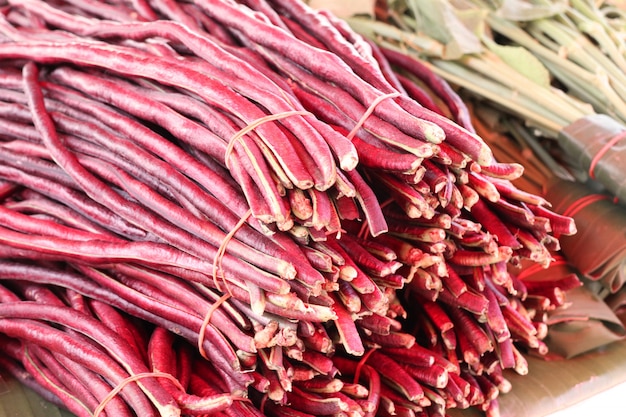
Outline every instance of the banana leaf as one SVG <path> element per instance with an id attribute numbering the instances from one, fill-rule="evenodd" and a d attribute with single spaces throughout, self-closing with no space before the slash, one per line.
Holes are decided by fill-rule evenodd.
<path id="1" fill-rule="evenodd" d="M 72 414 L 43 399 L 42 397 L 18 381 L 6 371 L 0 368 L 0 417 L 72 417 Z"/>
<path id="2" fill-rule="evenodd" d="M 626 209 L 621 205 L 616 205 L 610 195 L 596 192 L 592 189 L 578 182 L 554 180 L 546 189 L 545 198 L 552 202 L 554 210 L 558 213 L 569 213 L 579 227 L 575 237 L 565 236 L 560 236 L 561 252 L 577 269 L 585 278 L 602 284 L 600 296 L 616 292 L 623 287 L 626 281 L 626 237 L 624 233 L 626 229 Z"/>
<path id="3" fill-rule="evenodd" d="M 532 357 L 528 358 L 529 370 L 527 375 L 506 374 L 512 385 L 510 392 L 499 396 L 500 410 L 500 417 L 544 417 L 598 395 L 621 384 L 626 384 L 626 341 L 619 341 L 575 358 L 550 361 Z M 472 409 L 466 410 L 451 410 L 449 414 L 453 417 L 485 417 L 482 412 Z M 621 415 L 613 409 L 600 408 L 597 415 Z M 574 412 L 570 415 L 581 415 Z"/>
<path id="4" fill-rule="evenodd" d="M 547 321 L 549 328 L 545 341 L 549 348 L 550 357 L 572 358 L 619 340 L 623 340 L 626 336 L 626 329 L 620 319 L 610 307 L 587 287 L 580 287 L 567 292 L 569 303 L 568 307 L 564 309 L 558 309 L 551 313 Z"/>
<path id="5" fill-rule="evenodd" d="M 606 303 L 623 323 L 626 323 L 626 289 L 622 288 L 621 290 L 614 294 L 609 295 L 604 300 Z"/>

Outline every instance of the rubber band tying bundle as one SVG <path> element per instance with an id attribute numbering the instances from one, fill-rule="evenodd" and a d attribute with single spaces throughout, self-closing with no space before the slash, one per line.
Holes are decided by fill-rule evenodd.
<path id="1" fill-rule="evenodd" d="M 225 154 L 225 163 L 227 168 L 229 168 L 229 160 L 230 156 L 233 151 L 236 141 L 259 126 L 267 122 L 274 121 L 289 117 L 298 115 L 305 116 L 311 116 L 312 113 L 302 110 L 295 110 L 293 111 L 289 111 L 268 115 L 252 122 L 240 130 L 232 136 L 227 145 L 227 148 Z"/>
<path id="2" fill-rule="evenodd" d="M 107 395 L 96 408 L 93 413 L 93 417 L 98 417 L 103 410 L 110 401 L 117 396 L 122 389 L 127 385 L 133 382 L 135 382 L 141 379 L 151 377 L 164 378 L 168 379 L 174 383 L 180 391 L 184 391 L 184 389 L 180 383 L 175 377 L 168 373 L 160 372 L 145 372 L 131 375 L 123 380 L 108 393 Z"/>
<path id="3" fill-rule="evenodd" d="M 355 369 L 355 372 L 353 381 L 356 385 L 359 382 L 361 371 L 363 367 L 366 363 L 369 358 L 376 350 L 376 348 L 371 349 L 365 353 L 359 361 Z"/>
<path id="4" fill-rule="evenodd" d="M 378 97 L 373 101 L 365 112 L 361 117 L 357 123 L 349 133 L 347 136 L 348 139 L 353 140 L 352 139 L 363 125 L 367 119 L 374 111 L 377 106 L 382 102 L 387 99 L 394 98 L 402 95 L 401 93 L 396 91 L 391 93 L 382 95 Z"/>
<path id="5" fill-rule="evenodd" d="M 626 137 L 626 131 L 622 131 L 621 133 L 617 135 L 612 138 L 601 147 L 599 151 L 595 154 L 590 163 L 588 173 L 590 178 L 595 179 L 595 175 L 594 171 L 596 166 L 599 161 L 613 145 Z"/>
<path id="6" fill-rule="evenodd" d="M 226 235 L 220 244 L 214 258 L 213 263 L 213 267 L 212 278 L 217 290 L 221 291 L 220 287 L 217 280 L 218 270 L 221 270 L 222 259 L 226 252 L 226 248 L 228 244 L 235 234 L 245 223 L 252 214 L 251 208 L 240 218 L 240 219 L 230 232 Z M 222 277 L 225 287 L 230 293 L 225 276 Z"/>
<path id="7" fill-rule="evenodd" d="M 213 313 L 227 300 L 231 297 L 231 293 L 224 293 L 214 304 L 210 306 L 204 318 L 198 334 L 198 349 L 203 358 L 208 359 L 206 352 L 203 346 L 205 338 L 206 332 L 206 328 L 210 323 Z"/>

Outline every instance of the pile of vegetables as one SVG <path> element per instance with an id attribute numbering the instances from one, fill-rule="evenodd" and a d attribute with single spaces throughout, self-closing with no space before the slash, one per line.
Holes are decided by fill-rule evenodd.
<path id="1" fill-rule="evenodd" d="M 545 355 L 546 313 L 566 303 L 562 293 L 581 284 L 573 273 L 556 279 L 523 279 L 523 266 L 549 267 L 561 236 L 576 233 L 572 219 L 552 211 L 547 200 L 511 184 L 524 173 L 520 164 L 498 162 L 483 139 L 475 133 L 467 108 L 445 81 L 409 57 L 368 42 L 333 15 L 293 0 L 231 2 L 224 0 L 170 1 L 8 0 L 0 20 L 0 281 L 1 365 L 19 379 L 78 416 L 106 415 L 367 416 L 446 416 L 448 409 L 475 407 L 498 416 L 498 395 L 511 389 L 504 372 L 527 373 L 525 353 Z"/>
<path id="2" fill-rule="evenodd" d="M 618 316 L 623 316 L 625 294 L 623 270 L 625 241 L 619 233 L 624 213 L 624 111 L 626 103 L 624 92 L 624 5 L 610 0 L 602 1 L 545 2 L 540 0 L 462 1 L 433 0 L 416 2 L 400 0 L 383 2 L 359 15 L 345 16 L 352 27 L 384 47 L 424 60 L 430 68 L 459 89 L 464 100 L 473 102 L 493 133 L 484 136 L 498 157 L 505 155 L 505 160 L 524 164 L 527 173 L 516 184 L 526 191 L 541 195 L 553 203 L 553 210 L 572 217 L 580 227 L 576 236 L 562 238 L 562 253 L 586 282 L 585 288 L 602 302 L 589 303 L 587 294 L 581 299 L 582 311 L 571 316 L 605 317 L 601 311 L 608 306 Z M 594 337 L 598 346 L 623 337 L 626 323 L 622 318 L 618 331 L 608 337 Z M 589 346 L 582 342 L 579 349 L 563 346 L 573 354 L 584 352 Z M 602 240 L 601 249 L 591 252 L 587 249 L 595 239 Z"/>

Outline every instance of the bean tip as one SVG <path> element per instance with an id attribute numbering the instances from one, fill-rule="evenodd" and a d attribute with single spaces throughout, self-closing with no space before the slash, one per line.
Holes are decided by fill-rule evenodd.
<path id="1" fill-rule="evenodd" d="M 480 147 L 476 155 L 476 162 L 481 166 L 487 166 L 491 165 L 494 158 L 492 151 L 488 144 L 480 139 L 481 142 Z"/>
<path id="2" fill-rule="evenodd" d="M 446 139 L 446 135 L 443 129 L 438 125 L 429 121 L 429 125 L 423 127 L 424 131 L 423 130 L 424 137 L 429 143 L 437 144 L 441 143 Z"/>
<path id="3" fill-rule="evenodd" d="M 358 166 L 359 160 L 358 156 L 355 152 L 354 154 L 351 153 L 341 158 L 340 163 L 340 168 L 344 171 L 350 171 L 354 169 Z"/>

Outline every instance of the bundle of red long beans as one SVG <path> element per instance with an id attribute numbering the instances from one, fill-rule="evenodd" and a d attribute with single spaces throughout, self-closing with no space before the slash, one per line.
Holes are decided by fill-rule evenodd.
<path id="1" fill-rule="evenodd" d="M 294 0 L 260 1 L 176 1 L 10 0 L 3 3 L 0 27 L 0 328 L 5 356 L 0 364 L 30 386 L 80 416 L 105 415 L 444 416 L 450 408 L 478 407 L 496 416 L 499 394 L 509 389 L 505 371 L 528 372 L 523 352 L 545 353 L 545 312 L 563 305 L 563 298 L 549 295 L 577 284 L 570 279 L 527 285 L 518 274 L 527 263 L 546 268 L 559 248 L 557 236 L 576 232 L 571 219 L 552 213 L 546 200 L 515 188 L 509 181 L 523 174 L 520 165 L 498 163 L 473 128 L 464 105 L 446 83 L 406 57 L 376 48 L 331 15 Z"/>

